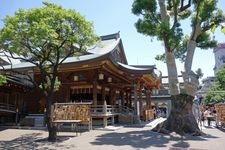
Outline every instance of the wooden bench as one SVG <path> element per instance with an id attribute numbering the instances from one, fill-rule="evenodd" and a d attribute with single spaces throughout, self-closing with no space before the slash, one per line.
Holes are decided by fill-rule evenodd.
<path id="1" fill-rule="evenodd" d="M 78 128 L 79 122 L 80 124 L 82 120 L 54 120 L 53 123 L 56 124 L 57 128 L 59 129 L 61 125 L 65 124 L 65 123 L 69 124 L 68 123 L 72 125 L 72 131 L 75 131 L 76 133 L 76 137 L 78 134 Z"/>

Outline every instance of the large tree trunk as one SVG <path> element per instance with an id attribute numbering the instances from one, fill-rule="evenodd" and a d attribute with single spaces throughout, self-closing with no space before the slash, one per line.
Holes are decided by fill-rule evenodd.
<path id="1" fill-rule="evenodd" d="M 180 91 L 179 83 L 178 79 L 177 70 L 175 59 L 174 53 L 172 52 L 166 52 L 166 62 L 168 75 L 169 87 L 171 96 L 172 95 L 179 95 Z"/>
<path id="2" fill-rule="evenodd" d="M 172 101 L 172 107 L 171 112 L 167 120 L 162 124 L 157 126 L 154 130 L 159 132 L 168 133 L 175 132 L 181 135 L 187 134 L 200 135 L 201 135 L 201 132 L 196 121 L 194 116 L 192 112 L 193 99 L 194 97 L 185 94 L 182 94 L 174 96 L 171 97 Z"/>
<path id="3" fill-rule="evenodd" d="M 171 100 L 172 106 L 170 114 L 167 120 L 152 130 L 155 131 L 162 132 L 166 133 L 175 132 L 182 135 L 188 133 L 188 134 L 192 134 L 199 135 L 201 132 L 196 121 L 194 116 L 192 112 L 192 107 L 195 91 L 196 93 L 196 83 L 195 85 L 196 80 L 193 78 L 193 74 L 191 74 L 191 69 L 194 52 L 195 47 L 196 47 L 195 43 L 192 42 L 194 41 L 189 42 L 188 52 L 187 56 L 190 61 L 185 63 L 185 68 L 187 72 L 183 72 L 183 76 L 185 84 L 184 89 L 180 89 L 178 80 L 176 64 L 174 55 L 173 50 L 172 52 L 169 44 L 168 46 L 168 39 L 164 38 L 165 49 L 167 69 L 168 71 L 169 87 L 171 96 Z M 165 5 L 165 0 L 158 0 L 160 7 L 160 11 L 162 19 L 165 23 L 165 21 L 169 22 L 169 17 L 168 19 L 167 11 Z M 195 32 L 197 28 L 194 28 L 192 39 L 196 39 L 196 34 L 199 31 Z"/>
<path id="4" fill-rule="evenodd" d="M 48 141 L 55 142 L 56 142 L 57 138 L 57 129 L 56 124 L 55 126 L 52 122 L 52 96 L 48 96 L 47 98 L 47 102 L 46 115 L 46 122 L 49 134 L 48 137 Z"/>
<path id="5" fill-rule="evenodd" d="M 175 132 L 179 134 L 189 134 L 200 135 L 201 133 L 196 120 L 192 112 L 192 108 L 194 96 L 197 89 L 198 81 L 191 75 L 186 76 L 186 74 L 183 74 L 185 81 L 186 79 L 184 89 L 179 90 L 179 84 L 177 76 L 177 72 L 174 54 L 171 52 L 167 52 L 166 55 L 166 60 L 168 72 L 169 86 L 170 90 L 172 107 L 171 110 L 170 114 L 166 121 L 156 127 L 153 131 L 163 132 L 164 133 L 168 133 Z"/>
<path id="6" fill-rule="evenodd" d="M 188 74 L 191 72 L 192 65 L 194 54 L 196 47 L 197 43 L 196 42 L 197 37 L 201 34 L 201 29 L 202 31 L 200 24 L 201 23 L 197 23 L 192 29 L 192 33 L 191 34 L 190 39 L 187 46 L 187 53 L 184 65 L 185 72 Z"/>
<path id="7" fill-rule="evenodd" d="M 187 49 L 187 53 L 184 65 L 185 72 L 182 72 L 183 76 L 184 84 L 185 87 L 184 92 L 189 95 L 194 96 L 196 95 L 197 89 L 197 88 L 199 85 L 198 79 L 197 79 L 195 74 L 192 70 L 192 65 L 194 54 L 196 47 L 197 43 L 196 42 L 197 37 L 201 34 L 201 28 L 200 23 L 198 23 L 193 27 L 192 31 L 189 42 L 188 41 Z"/>

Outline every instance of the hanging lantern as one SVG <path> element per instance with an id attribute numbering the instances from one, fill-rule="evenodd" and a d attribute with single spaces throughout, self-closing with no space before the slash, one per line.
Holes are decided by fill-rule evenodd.
<path id="1" fill-rule="evenodd" d="M 74 81 L 78 81 L 79 79 L 79 78 L 76 74 L 73 79 Z"/>
<path id="2" fill-rule="evenodd" d="M 99 80 L 103 80 L 104 78 L 104 74 L 100 73 L 99 76 Z"/>
<path id="3" fill-rule="evenodd" d="M 112 83 L 110 82 L 112 82 L 112 78 L 110 77 L 108 77 L 108 82 Z"/>

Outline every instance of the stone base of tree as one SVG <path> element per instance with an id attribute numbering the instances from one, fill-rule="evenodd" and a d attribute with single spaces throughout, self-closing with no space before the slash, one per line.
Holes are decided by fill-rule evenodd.
<path id="1" fill-rule="evenodd" d="M 181 95 L 172 96 L 172 107 L 171 112 L 167 120 L 164 122 L 156 126 L 153 130 L 154 131 L 163 133 L 168 134 L 174 132 L 181 135 L 190 134 L 197 136 L 197 135 L 201 135 L 202 133 L 198 126 L 197 122 L 192 112 L 193 96 L 188 95 L 184 94 L 179 94 Z"/>
<path id="2" fill-rule="evenodd" d="M 199 87 L 194 84 L 190 82 L 186 82 L 188 83 L 184 83 L 184 90 L 183 90 L 185 94 L 195 97 L 196 93 L 198 89 L 197 88 Z"/>
<path id="3" fill-rule="evenodd" d="M 199 83 L 199 82 L 196 76 L 192 71 L 189 75 L 184 72 L 182 72 L 182 74 L 184 82 L 184 89 L 182 89 L 180 90 L 184 92 L 181 92 L 194 97 L 198 89 Z"/>

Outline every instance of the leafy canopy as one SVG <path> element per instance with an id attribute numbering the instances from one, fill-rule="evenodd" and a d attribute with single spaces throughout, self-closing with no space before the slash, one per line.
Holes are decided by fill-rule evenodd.
<path id="1" fill-rule="evenodd" d="M 72 52 L 78 52 L 74 50 L 74 44 L 78 45 L 80 51 L 85 50 L 86 46 L 91 45 L 96 39 L 96 35 L 93 34 L 93 28 L 91 23 L 86 21 L 84 17 L 74 10 L 69 9 L 69 10 L 64 9 L 60 6 L 50 3 L 44 1 L 44 7 L 40 8 L 31 9 L 27 11 L 21 9 L 17 12 L 12 17 L 8 16 L 3 20 L 5 25 L 1 32 L 0 38 L 1 46 L 7 51 L 13 52 L 20 55 L 25 56 L 32 54 L 37 60 L 41 60 L 50 55 L 50 60 L 53 59 L 56 52 L 60 53 L 60 56 L 65 56 L 65 50 L 68 50 Z"/>
<path id="2" fill-rule="evenodd" d="M 26 11 L 20 8 L 13 16 L 7 16 L 4 20 L 4 27 L 0 31 L 0 47 L 6 52 L 7 56 L 27 62 L 31 63 L 38 67 L 41 73 L 42 81 L 41 87 L 44 89 L 54 89 L 54 87 L 58 87 L 59 84 L 57 76 L 58 69 L 65 59 L 71 56 L 79 55 L 85 52 L 86 48 L 94 43 L 98 38 L 94 33 L 92 23 L 86 21 L 84 17 L 74 10 L 70 9 L 65 9 L 53 3 L 43 2 L 44 7 L 38 8 L 30 9 Z M 17 54 L 16 57 L 12 54 Z"/>
<path id="3" fill-rule="evenodd" d="M 199 67 L 195 72 L 196 78 L 198 79 L 202 78 L 204 74 L 203 74 L 201 69 Z"/>
<path id="4" fill-rule="evenodd" d="M 0 86 L 1 86 L 7 83 L 6 77 L 2 75 L 0 75 Z"/>
<path id="5" fill-rule="evenodd" d="M 216 77 L 216 81 L 214 85 L 212 87 L 208 93 L 207 93 L 205 102 L 208 104 L 209 103 L 217 103 L 225 99 L 225 66 L 224 66 L 217 72 Z"/>
<path id="6" fill-rule="evenodd" d="M 135 0 L 132 6 L 132 12 L 136 15 L 140 16 L 138 20 L 135 25 L 138 32 L 151 37 L 155 37 L 159 40 L 165 41 L 165 45 L 168 51 L 173 51 L 176 57 L 183 61 L 185 60 L 188 41 L 193 38 L 188 35 L 184 35 L 183 30 L 184 30 L 182 26 L 182 21 L 189 19 L 191 19 L 192 24 L 191 25 L 192 27 L 199 23 L 201 27 L 201 34 L 197 37 L 196 41 L 197 43 L 197 47 L 204 49 L 212 48 L 217 44 L 215 40 L 211 37 L 210 31 L 214 32 L 217 27 L 221 26 L 222 32 L 225 32 L 225 28 L 220 24 L 225 21 L 225 16 L 222 11 L 216 7 L 217 0 L 192 0 L 192 7 L 187 7 L 186 9 L 182 9 L 181 4 L 183 0 L 167 0 L 167 7 L 168 17 L 167 21 L 162 20 L 159 7 L 158 2 L 162 0 Z M 156 59 L 159 60 L 165 61 L 165 54 L 156 56 Z"/>

